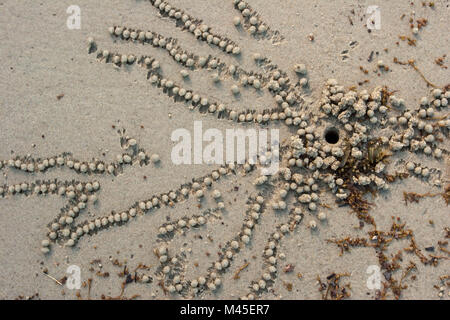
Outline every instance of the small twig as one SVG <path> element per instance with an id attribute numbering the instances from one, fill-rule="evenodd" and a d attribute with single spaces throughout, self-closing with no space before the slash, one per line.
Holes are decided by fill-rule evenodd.
<path id="1" fill-rule="evenodd" d="M 240 278 L 239 273 L 240 275 L 240 272 L 244 270 L 244 269 L 248 267 L 249 263 L 248 261 L 247 263 L 246 263 L 237 270 L 233 277 L 233 279 L 237 280 L 238 279 Z"/>
<path id="2" fill-rule="evenodd" d="M 415 60 L 413 59 L 408 60 L 407 62 L 403 62 L 394 57 L 394 63 L 402 65 L 408 65 L 412 67 L 415 71 L 419 73 L 419 74 L 426 83 L 430 86 L 435 88 L 439 88 L 439 87 L 428 80 L 422 72 L 415 64 Z"/>
<path id="3" fill-rule="evenodd" d="M 409 63 L 410 67 L 411 65 L 415 71 L 419 73 L 419 74 L 427 84 L 435 88 L 438 88 L 438 86 L 434 84 L 427 79 L 419 68 L 415 65 L 415 61 L 414 60 L 410 60 Z"/>
<path id="4" fill-rule="evenodd" d="M 63 284 L 55 278 L 44 272 L 42 273 L 54 281 L 61 286 L 63 286 Z"/>

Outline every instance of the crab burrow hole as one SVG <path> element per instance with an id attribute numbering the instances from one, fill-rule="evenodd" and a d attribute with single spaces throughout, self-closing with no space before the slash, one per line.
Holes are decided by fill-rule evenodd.
<path id="1" fill-rule="evenodd" d="M 324 137 L 327 143 L 332 144 L 336 144 L 339 140 L 340 139 L 339 132 L 335 127 L 331 127 L 327 129 L 326 128 L 324 135 Z"/>

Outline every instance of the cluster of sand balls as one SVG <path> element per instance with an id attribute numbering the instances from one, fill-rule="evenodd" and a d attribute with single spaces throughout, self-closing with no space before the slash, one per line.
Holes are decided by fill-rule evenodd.
<path id="1" fill-rule="evenodd" d="M 318 210 L 320 197 L 318 192 L 324 185 L 335 193 L 337 199 L 342 200 L 348 196 L 343 179 L 337 176 L 337 171 L 348 156 L 362 160 L 371 150 L 375 153 L 381 150 L 399 151 L 404 148 L 396 148 L 395 143 L 397 137 L 402 136 L 402 143 L 408 146 L 407 140 L 421 139 L 420 141 L 432 148 L 433 152 L 423 152 L 440 159 L 445 152 L 440 149 L 434 143 L 445 138 L 448 133 L 447 120 L 433 120 L 434 110 L 427 105 L 427 98 L 422 98 L 421 103 L 423 107 L 416 112 L 402 111 L 398 118 L 404 117 L 406 121 L 402 120 L 395 122 L 387 116 L 388 110 L 404 106 L 405 102 L 393 96 L 383 97 L 384 92 L 381 87 L 376 88 L 370 93 L 365 90 L 359 93 L 353 91 L 347 92 L 331 78 L 327 83 L 320 105 L 324 114 L 336 120 L 330 121 L 334 129 L 339 130 L 347 137 L 351 147 L 349 151 L 347 146 L 341 143 L 330 143 L 324 140 L 324 130 L 318 130 L 319 126 L 310 123 L 320 124 L 320 119 L 312 115 L 303 114 L 304 119 L 298 124 L 299 128 L 296 135 L 291 136 L 288 147 L 283 154 L 286 166 L 280 169 L 279 174 L 285 182 L 278 186 L 271 204 L 273 210 L 284 210 L 288 207 L 285 199 L 290 191 L 294 192 L 297 196 L 294 202 L 307 208 L 308 212 L 316 214 L 317 219 L 321 221 L 328 219 L 326 213 Z M 255 299 L 272 284 L 276 273 L 276 254 L 280 235 L 291 230 L 288 224 L 277 226 L 277 232 L 272 235 L 264 251 L 264 255 L 268 267 L 260 279 L 253 281 L 250 286 L 250 292 L 240 299 Z M 354 175 L 351 182 L 355 185 L 366 186 L 370 184 L 381 190 L 388 189 L 388 183 L 383 174 L 386 168 L 384 162 L 378 162 L 373 173 Z M 395 127 L 391 136 L 382 136 L 372 150 L 368 144 L 374 137 L 371 130 L 376 125 L 378 129 L 382 127 L 391 129 L 395 126 L 408 127 L 403 132 Z M 425 179 L 436 170 L 427 168 L 408 162 L 405 169 Z M 433 101 L 446 99 L 446 94 L 438 89 L 432 91 Z M 317 223 L 313 218 L 307 225 L 312 229 L 317 228 Z M 436 133 L 436 129 L 440 130 L 438 139 L 432 139 L 427 135 Z M 258 178 L 256 185 L 264 184 L 268 179 Z M 428 119 L 432 124 L 420 124 L 420 119 Z M 301 213 L 301 208 L 297 207 L 293 212 Z M 300 220 L 300 216 L 296 215 L 293 221 Z M 388 104 L 383 106 L 382 100 Z M 422 111 L 426 106 L 426 114 Z"/>
<path id="2" fill-rule="evenodd" d="M 278 69 L 276 69 L 271 72 L 271 75 L 268 84 L 268 89 L 272 94 L 274 98 L 276 103 L 280 106 L 284 113 L 289 114 L 289 109 L 296 105 L 300 104 L 301 100 L 293 88 L 290 80 L 286 73 Z"/>
<path id="3" fill-rule="evenodd" d="M 427 147 L 432 148 L 433 152 L 428 151 L 423 153 L 433 155 L 439 160 L 446 151 L 439 149 L 436 142 L 445 138 L 448 133 L 447 120 L 433 120 L 434 110 L 428 106 L 438 99 L 444 107 L 447 94 L 438 89 L 433 90 L 432 95 L 434 99 L 429 103 L 427 98 L 421 98 L 421 109 L 416 112 L 403 111 L 395 119 L 404 118 L 396 122 L 387 117 L 388 110 L 404 106 L 405 102 L 391 95 L 387 100 L 382 97 L 384 93 L 381 87 L 375 89 L 370 93 L 364 90 L 358 94 L 352 91 L 347 92 L 332 79 L 327 82 L 320 105 L 324 114 L 333 120 L 328 123 L 347 137 L 352 149 L 348 150 L 342 142 L 333 144 L 324 140 L 324 130 L 318 130 L 321 121 L 318 117 L 304 114 L 296 135 L 291 136 L 288 146 L 283 155 L 287 167 L 281 167 L 279 174 L 286 183 L 279 185 L 270 206 L 275 210 L 284 210 L 288 207 L 285 199 L 291 190 L 297 195 L 295 202 L 304 207 L 311 213 L 317 213 L 319 205 L 319 191 L 325 186 L 335 193 L 337 199 L 344 200 L 348 195 L 343 179 L 336 175 L 346 156 L 350 156 L 357 159 L 364 159 L 372 149 L 374 153 L 384 150 L 400 151 L 404 148 L 396 148 L 395 143 L 398 136 L 402 137 L 402 143 L 408 146 L 407 139 L 415 144 L 414 139 L 420 139 L 420 143 L 424 144 L 423 149 Z M 276 270 L 276 251 L 281 233 L 289 231 L 289 225 L 280 225 L 279 231 L 272 235 L 264 252 L 268 269 L 261 278 L 252 282 L 250 286 L 250 293 L 240 299 L 255 299 L 272 284 Z M 386 165 L 382 162 L 378 162 L 373 172 L 352 177 L 352 184 L 364 186 L 372 184 L 379 189 L 388 189 L 388 182 L 383 175 Z M 373 138 L 371 129 L 375 126 L 382 127 L 394 128 L 392 136 L 382 136 L 374 149 L 369 148 L 368 143 Z M 435 170 L 408 162 L 405 167 L 409 171 L 420 177 L 426 178 Z M 316 214 L 317 219 L 321 221 L 328 219 L 326 213 L 321 211 Z M 317 223 L 313 218 L 307 225 L 312 229 L 317 228 Z M 257 185 L 264 184 L 268 180 L 257 178 Z M 428 136 L 433 133 L 441 135 L 435 139 Z M 403 128 L 407 126 L 407 130 L 397 130 L 397 125 Z M 300 213 L 302 209 L 298 207 L 293 211 Z M 425 119 L 432 123 L 419 123 Z M 390 105 L 383 105 L 381 101 L 385 101 Z"/>
<path id="4" fill-rule="evenodd" d="M 145 150 L 139 147 L 135 139 L 128 138 L 125 144 L 128 152 L 117 155 L 116 160 L 113 162 L 109 163 L 96 159 L 89 161 L 83 161 L 75 159 L 70 153 L 65 153 L 52 157 L 41 159 L 35 159 L 30 156 L 24 157 L 16 157 L 8 160 L 0 161 L 0 169 L 5 168 L 20 170 L 27 173 L 44 172 L 53 168 L 66 167 L 80 174 L 107 174 L 116 175 L 123 171 L 123 168 L 134 163 L 139 163 L 140 166 L 146 165 L 151 161 L 155 163 L 159 162 L 159 155 L 155 154 L 150 156 L 146 154 Z"/>
<path id="5" fill-rule="evenodd" d="M 351 155 L 356 158 L 361 158 L 362 154 L 357 147 L 359 143 L 368 141 L 371 137 L 372 128 L 382 129 L 387 128 L 394 129 L 394 133 L 389 136 L 380 136 L 380 143 L 388 145 L 391 151 L 399 151 L 409 147 L 410 151 L 416 152 L 420 150 L 427 155 L 434 154 L 436 158 L 442 157 L 442 150 L 438 148 L 438 139 L 432 134 L 439 134 L 444 135 L 448 133 L 448 120 L 433 121 L 433 119 L 420 116 L 421 109 L 415 113 L 404 108 L 404 99 L 398 99 L 394 96 L 382 97 L 387 93 L 380 87 L 375 88 L 373 92 L 369 94 L 365 89 L 358 94 L 354 90 L 344 93 L 342 88 L 333 81 L 329 82 L 324 97 L 321 102 L 321 108 L 328 115 L 338 120 L 343 130 L 340 131 L 347 135 L 352 146 Z M 405 109 L 399 115 L 388 117 L 388 110 Z M 431 107 L 426 110 L 431 115 L 435 114 Z M 383 99 L 386 105 L 381 104 Z"/>
<path id="6" fill-rule="evenodd" d="M 247 2 L 243 1 L 233 0 L 234 2 L 235 8 L 239 10 L 241 14 L 244 19 L 244 23 L 243 25 L 248 32 L 253 35 L 258 34 L 265 34 L 268 29 L 267 25 L 261 21 L 257 13 L 249 6 Z M 235 18 L 233 22 L 236 26 L 241 24 L 240 18 Z"/>
<path id="7" fill-rule="evenodd" d="M 235 55 L 239 55 L 241 52 L 241 48 L 235 43 L 226 37 L 213 33 L 210 27 L 202 22 L 201 20 L 191 16 L 182 10 L 175 8 L 166 1 L 156 0 L 150 0 L 153 6 L 159 10 L 161 14 L 175 20 L 177 25 L 193 34 L 197 39 L 208 42 L 210 44 L 216 46 L 226 53 Z"/>
<path id="8" fill-rule="evenodd" d="M 432 93 L 432 99 L 430 100 L 426 97 L 422 97 L 419 110 L 415 111 L 404 110 L 399 116 L 393 116 L 389 118 L 389 126 L 397 127 L 404 130 L 392 135 L 389 142 L 393 151 L 399 151 L 404 149 L 408 149 L 412 152 L 417 153 L 422 153 L 428 156 L 432 156 L 439 160 L 447 151 L 439 148 L 439 141 L 442 141 L 448 134 L 450 127 L 450 119 L 440 119 L 436 121 L 434 117 L 437 110 L 442 111 L 442 109 L 447 108 L 446 102 L 450 92 L 443 93 L 441 89 L 434 89 Z M 399 107 L 403 106 L 402 101 L 392 96 L 390 100 L 392 106 Z"/>
<path id="9" fill-rule="evenodd" d="M 267 23 L 263 21 L 260 15 L 253 9 L 250 6 L 247 2 L 239 0 L 233 0 L 234 8 L 239 12 L 241 16 L 237 16 L 233 18 L 233 24 L 237 27 L 241 26 L 251 35 L 257 40 L 264 39 L 271 40 L 273 44 L 279 43 L 284 38 L 279 31 L 273 30 L 269 27 Z"/>
<path id="10" fill-rule="evenodd" d="M 390 187 L 385 174 L 386 164 L 378 158 L 381 154 L 389 154 L 404 149 L 396 147 L 398 136 L 402 136 L 402 142 L 406 147 L 408 138 L 414 146 L 416 139 L 426 146 L 422 148 L 430 148 L 437 159 L 441 158 L 444 151 L 437 147 L 437 141 L 442 139 L 448 133 L 448 129 L 442 120 L 431 125 L 422 125 L 414 131 L 420 121 L 414 113 L 404 111 L 400 117 L 405 117 L 409 122 L 405 131 L 394 129 L 391 135 L 374 136 L 373 131 L 375 124 L 377 129 L 384 128 L 392 129 L 393 123 L 388 116 L 388 108 L 404 105 L 404 101 L 393 96 L 383 97 L 385 93 L 381 87 L 377 87 L 370 93 L 364 90 L 359 93 L 352 91 L 347 92 L 333 79 L 329 79 L 323 92 L 323 96 L 319 103 L 324 116 L 303 113 L 296 125 L 299 127 L 296 134 L 292 135 L 288 141 L 282 155 L 285 166 L 278 170 L 283 182 L 279 187 L 271 204 L 273 210 L 284 210 L 288 207 L 285 199 L 289 192 L 293 192 L 299 205 L 303 206 L 320 220 L 326 220 L 326 212 L 318 212 L 320 204 L 319 190 L 325 187 L 334 193 L 337 199 L 344 200 L 348 197 L 349 193 L 344 184 L 349 182 L 356 186 L 372 186 L 380 190 L 386 190 Z M 376 164 L 372 171 L 358 173 L 351 177 L 351 181 L 346 181 L 339 175 L 338 171 L 350 157 L 360 162 L 367 158 L 372 159 Z M 426 179 L 434 169 L 422 168 L 408 164 L 406 169 L 416 172 Z M 330 127 L 342 136 L 338 141 L 330 142 L 326 140 L 326 132 Z M 439 139 L 430 139 L 424 132 L 430 134 L 435 131 L 435 127 L 442 131 Z M 260 177 L 255 180 L 255 185 L 263 185 L 268 181 L 267 177 Z M 310 226 L 313 230 L 317 224 L 312 220 Z M 433 96 L 440 97 L 435 89 Z M 389 106 L 381 104 L 385 101 Z M 424 154 L 432 154 L 427 150 Z"/>

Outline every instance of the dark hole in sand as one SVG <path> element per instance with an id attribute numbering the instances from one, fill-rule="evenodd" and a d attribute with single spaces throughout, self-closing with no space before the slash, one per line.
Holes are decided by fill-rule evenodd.
<path id="1" fill-rule="evenodd" d="M 328 128 L 325 132 L 325 139 L 327 143 L 332 144 L 336 144 L 339 140 L 339 132 L 336 128 L 332 127 L 333 128 Z"/>

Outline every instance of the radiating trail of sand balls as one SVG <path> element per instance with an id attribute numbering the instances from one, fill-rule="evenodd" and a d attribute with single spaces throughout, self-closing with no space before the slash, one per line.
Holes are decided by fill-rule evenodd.
<path id="1" fill-rule="evenodd" d="M 281 42 L 284 38 L 279 31 L 275 30 L 268 26 L 268 24 L 262 20 L 260 14 L 255 11 L 247 2 L 239 0 L 232 0 L 235 9 L 240 12 L 240 14 L 244 19 L 243 24 L 239 18 L 233 21 L 233 22 L 237 27 L 241 25 L 245 30 L 258 40 L 262 39 L 266 40 L 270 40 L 273 44 L 277 44 Z"/>
<path id="2" fill-rule="evenodd" d="M 71 193 L 71 189 L 74 187 L 75 183 L 74 181 L 59 181 L 57 178 L 52 180 L 44 181 L 39 180 L 34 182 L 24 182 L 18 183 L 11 185 L 4 185 L 0 187 L 0 195 L 1 195 L 0 199 L 6 199 L 10 197 L 23 195 L 27 197 L 30 196 L 34 196 L 43 195 L 41 196 L 52 195 L 67 196 L 69 200 L 76 199 L 76 195 L 75 192 Z M 95 192 L 99 189 L 91 189 L 90 192 Z M 88 182 L 91 184 L 93 182 Z"/>
<path id="3" fill-rule="evenodd" d="M 227 53 L 232 53 L 236 55 L 240 55 L 241 49 L 231 41 L 226 38 L 221 39 L 220 36 L 211 34 L 208 26 L 204 24 L 200 20 L 193 18 L 177 9 L 175 9 L 165 1 L 163 2 L 159 0 L 149 0 L 164 16 L 168 16 L 173 19 L 177 20 L 177 27 L 181 27 L 183 30 L 187 29 L 199 39 L 218 46 L 220 48 Z M 261 58 L 263 70 L 268 71 L 277 70 L 277 66 L 272 64 L 268 58 Z M 282 39 L 278 37 L 278 33 L 274 31 L 269 33 L 273 40 L 274 39 L 278 38 L 277 42 Z M 145 32 L 141 31 L 138 36 L 141 40 L 145 40 Z M 252 13 L 253 17 L 257 17 L 257 13 Z M 288 93 L 293 95 L 293 91 Z M 283 72 L 281 73 L 285 75 L 287 73 Z"/>
<path id="4" fill-rule="evenodd" d="M 160 13 L 163 17 L 167 17 L 175 21 L 176 27 L 189 32 L 199 40 L 204 41 L 219 48 L 227 54 L 238 55 L 241 53 L 241 48 L 233 41 L 226 37 L 214 33 L 210 27 L 202 22 L 202 20 L 194 17 L 182 10 L 175 8 L 166 1 L 156 0 L 148 0 Z"/>
<path id="5" fill-rule="evenodd" d="M 109 28 L 111 35 L 115 37 L 119 37 L 124 40 L 151 44 L 155 47 L 164 49 L 178 63 L 182 66 L 193 70 L 206 68 L 210 71 L 217 70 L 214 81 L 220 81 L 220 78 L 225 76 L 234 79 L 239 82 L 242 87 L 246 87 L 250 86 L 257 90 L 267 89 L 276 102 L 278 106 L 273 108 L 270 113 L 278 112 L 287 113 L 292 113 L 292 108 L 302 103 L 291 84 L 290 80 L 286 73 L 280 70 L 267 58 L 255 57 L 255 61 L 259 66 L 265 70 L 265 74 L 249 72 L 237 66 L 232 65 L 228 66 L 218 58 L 211 56 L 205 57 L 201 57 L 181 48 L 177 44 L 177 40 L 172 38 L 166 38 L 161 35 L 151 31 L 143 31 L 117 26 Z M 131 54 L 130 59 L 121 55 L 117 55 L 112 58 L 112 63 L 133 64 L 136 60 L 135 56 Z M 160 67 L 159 62 L 148 57 L 146 65 L 156 69 Z M 99 52 L 98 56 L 107 60 L 111 53 L 107 50 Z M 142 32 L 145 36 L 141 41 L 137 38 Z M 263 122 L 263 114 L 261 114 L 260 121 Z"/>
<path id="6" fill-rule="evenodd" d="M 174 256 L 170 256 L 168 248 L 170 242 L 175 236 L 178 233 L 185 235 L 188 231 L 198 229 L 205 225 L 212 219 L 221 219 L 221 209 L 216 208 L 203 211 L 201 215 L 186 216 L 181 218 L 174 222 L 169 222 L 159 227 L 159 236 L 161 241 L 158 245 L 160 246 L 154 250 L 154 251 L 160 263 L 155 273 L 159 276 L 162 283 L 169 293 L 179 292 L 179 293 L 189 285 L 185 279 L 185 267 L 184 263 L 186 258 L 184 250 Z"/>
<path id="7" fill-rule="evenodd" d="M 178 44 L 178 40 L 175 38 L 167 38 L 162 35 L 152 31 L 145 31 L 145 40 L 136 39 L 135 35 L 144 32 L 136 29 L 120 26 L 116 26 L 109 29 L 112 36 L 126 41 L 137 42 L 144 44 L 151 44 L 153 47 L 158 48 L 165 49 L 172 59 L 182 66 L 192 70 L 207 68 L 213 70 L 217 69 L 230 75 L 234 75 L 241 72 L 248 76 L 251 75 L 263 80 L 269 78 L 260 73 L 249 72 L 239 67 L 234 66 L 235 70 L 230 72 L 230 67 L 228 66 L 218 58 L 210 55 L 206 57 L 196 55 L 190 51 L 183 48 Z"/>
<path id="8" fill-rule="evenodd" d="M 232 163 L 227 167 L 222 167 L 218 170 L 215 170 L 210 174 L 202 178 L 200 184 L 195 178 L 193 183 L 188 183 L 184 184 L 177 189 L 168 192 L 155 195 L 145 200 L 139 201 L 127 209 L 120 212 L 113 211 L 108 215 L 78 224 L 72 227 L 71 240 L 68 246 L 73 246 L 81 238 L 86 235 L 91 235 L 114 226 L 119 226 L 123 225 L 137 217 L 154 211 L 164 206 L 172 206 L 181 201 L 188 199 L 191 192 L 199 202 L 204 196 L 206 190 L 216 181 L 229 174 L 239 174 L 241 169 L 248 173 L 256 169 L 256 167 L 248 164 L 236 166 Z M 54 242 L 58 237 L 48 239 Z"/>
<path id="9" fill-rule="evenodd" d="M 209 221 L 211 217 L 219 218 L 215 213 L 220 214 L 221 209 L 216 208 L 206 210 L 200 215 L 185 216 L 179 219 L 175 222 L 167 222 L 161 225 L 158 230 L 160 239 L 166 242 L 173 239 L 177 232 L 179 232 L 183 234 L 190 229 L 199 227 L 205 225 Z"/>
<path id="10" fill-rule="evenodd" d="M 44 173 L 54 168 L 67 168 L 79 174 L 94 175 L 117 175 L 121 173 L 126 166 L 130 166 L 137 162 L 141 166 L 147 166 L 151 160 L 145 150 L 138 145 L 135 139 L 129 138 L 128 139 L 122 138 L 122 148 L 129 151 L 117 156 L 115 161 L 109 163 L 96 159 L 89 161 L 84 161 L 74 158 L 71 153 L 67 152 L 55 156 L 42 159 L 42 158 L 23 157 L 17 156 L 8 160 L 0 161 L 0 169 L 10 168 L 14 170 L 18 170 L 30 174 L 40 172 Z"/>
<path id="11" fill-rule="evenodd" d="M 57 179 L 47 181 L 38 181 L 30 183 L 24 182 L 9 186 L 7 185 L 0 187 L 0 199 L 5 199 L 22 195 L 27 197 L 30 196 L 39 196 L 58 195 L 67 199 L 68 203 L 62 208 L 56 218 L 48 225 L 49 229 L 47 235 L 48 239 L 43 240 L 41 250 L 44 254 L 50 252 L 50 242 L 60 239 L 66 240 L 68 246 L 73 246 L 74 242 L 80 231 L 73 227 L 74 220 L 88 207 L 88 201 L 94 203 L 98 200 L 96 194 L 100 188 L 99 182 L 95 181 L 90 182 L 60 181 Z"/>
<path id="12" fill-rule="evenodd" d="M 164 256 L 158 268 L 162 272 L 164 284 L 168 292 L 173 294 L 177 293 L 186 297 L 190 295 L 195 296 L 207 291 L 215 291 L 222 286 L 222 279 L 224 274 L 229 271 L 232 265 L 234 257 L 239 254 L 241 249 L 250 243 L 254 233 L 254 227 L 258 224 L 260 217 L 265 212 L 267 194 L 263 195 L 260 194 L 256 196 L 250 196 L 247 202 L 247 206 L 240 232 L 230 240 L 221 246 L 219 254 L 220 258 L 211 265 L 208 269 L 206 275 L 190 280 L 184 278 L 184 272 L 179 272 L 170 265 L 173 261 L 169 254 L 167 247 L 170 246 L 168 242 L 160 246 L 157 250 L 160 257 Z M 182 226 L 187 228 L 192 225 L 192 220 L 180 219 L 177 224 L 181 223 Z M 180 262 L 179 255 L 175 255 L 176 262 Z M 185 270 L 178 265 L 178 270 Z M 194 221 L 194 226 L 198 224 L 198 221 Z"/>
<path id="13" fill-rule="evenodd" d="M 269 80 L 275 78 L 272 74 L 277 71 L 281 74 L 277 76 L 275 80 L 282 76 L 288 78 L 287 74 L 279 69 L 269 59 L 256 54 L 254 56 L 255 63 L 265 71 L 264 73 L 253 72 L 247 71 L 239 66 L 231 65 L 228 66 L 217 57 L 210 55 L 206 57 L 197 55 L 190 51 L 180 46 L 176 38 L 168 38 L 151 30 L 144 31 L 123 26 L 115 26 L 109 28 L 109 32 L 114 38 L 118 38 L 124 41 L 145 44 L 149 44 L 156 48 L 165 49 L 175 62 L 191 70 L 203 69 L 206 68 L 209 70 L 218 70 L 223 74 L 233 77 L 237 75 L 239 79 L 244 76 L 248 77 L 252 76 L 261 81 L 261 89 L 265 86 Z M 142 33 L 145 35 L 141 40 L 137 35 Z M 288 82 L 286 79 L 284 82 Z"/>
<path id="14" fill-rule="evenodd" d="M 155 59 L 148 56 L 142 56 L 136 59 L 136 56 L 117 53 L 111 54 L 109 51 L 105 50 L 97 55 L 98 59 L 114 65 L 120 67 L 137 63 L 148 70 L 147 77 L 151 83 L 159 88 L 176 102 L 184 102 L 190 104 L 189 109 L 198 109 L 200 113 L 209 113 L 214 115 L 220 119 L 227 119 L 239 122 L 256 122 L 262 124 L 272 121 L 284 120 L 287 125 L 297 124 L 301 121 L 300 112 L 290 110 L 288 103 L 284 103 L 283 99 L 280 95 L 281 107 L 277 107 L 275 110 L 269 109 L 262 111 L 251 110 L 241 111 L 236 111 L 227 107 L 222 103 L 210 100 L 206 97 L 184 88 L 170 79 L 162 77 L 158 70 L 160 66 L 158 62 L 158 67 L 152 66 Z M 291 99 L 291 103 L 294 103 L 294 98 Z M 290 99 L 289 94 L 286 98 Z"/>
<path id="15" fill-rule="evenodd" d="M 304 114 L 292 110 L 292 107 L 302 106 L 302 100 L 298 95 L 287 74 L 281 70 L 268 59 L 258 54 L 254 54 L 255 61 L 265 72 L 266 76 L 259 75 L 256 73 L 252 74 L 240 68 L 233 66 L 229 66 L 228 73 L 233 76 L 237 75 L 242 86 L 252 86 L 257 90 L 266 87 L 274 98 L 279 107 L 266 110 L 262 113 L 257 114 L 253 111 L 238 115 L 234 112 L 229 113 L 231 120 L 238 119 L 242 122 L 255 121 L 259 123 L 263 123 L 269 120 L 285 120 L 286 125 L 291 125 L 295 122 L 300 122 L 299 117 Z M 177 52 L 176 39 L 166 38 L 154 32 L 131 29 L 125 27 L 117 26 L 109 28 L 110 35 L 126 40 L 137 41 L 141 43 L 150 43 L 156 47 L 168 48 L 169 52 L 176 61 L 187 67 L 195 69 L 196 65 L 216 69 L 220 63 L 219 59 L 212 57 L 197 57 L 187 51 Z M 127 58 L 123 56 L 121 57 L 115 57 L 115 63 L 127 63 Z M 162 10 L 166 11 L 167 3 L 157 3 L 156 6 Z M 233 94 L 239 94 L 239 88 L 236 84 L 231 87 Z M 169 10 L 174 18 L 176 10 L 169 5 Z M 217 106 L 214 105 L 209 111 L 214 113 Z M 130 63 L 134 63 L 136 57 L 132 56 Z M 103 51 L 103 56 L 105 52 L 109 55 L 109 51 Z M 220 80 L 220 74 L 215 77 Z"/>
<path id="16" fill-rule="evenodd" d="M 264 260 L 263 269 L 263 273 L 259 279 L 252 281 L 249 287 L 251 292 L 241 297 L 242 300 L 254 300 L 263 293 L 269 290 L 277 279 L 278 269 L 278 250 L 283 238 L 292 234 L 297 228 L 303 219 L 304 215 L 299 207 L 291 210 L 289 214 L 289 222 L 281 224 L 275 227 L 276 231 L 271 234 L 265 247 L 263 255 Z"/>
<path id="17" fill-rule="evenodd" d="M 148 71 L 147 77 L 151 83 L 161 89 L 167 95 L 176 102 L 186 102 L 190 104 L 189 109 L 194 110 L 197 106 L 200 113 L 208 113 L 215 114 L 216 117 L 221 118 L 227 117 L 233 111 L 228 108 L 222 103 L 212 102 L 206 97 L 196 93 L 191 90 L 187 90 L 170 79 L 163 78 L 159 72 L 160 65 L 154 66 L 155 59 L 148 56 L 142 56 L 136 59 L 136 57 L 132 55 L 126 55 L 117 53 L 105 55 L 104 51 L 97 56 L 97 57 L 107 63 L 111 63 L 120 67 L 130 64 L 138 63 Z"/>
<path id="18" fill-rule="evenodd" d="M 13 185 L 6 185 L 0 186 L 0 199 L 20 195 L 30 196 L 33 195 L 41 195 L 56 194 L 68 198 L 68 203 L 48 226 L 49 230 L 47 234 L 47 239 L 43 240 L 41 250 L 44 254 L 49 252 L 51 242 L 60 242 L 64 241 L 67 246 L 74 246 L 76 240 L 86 231 L 82 229 L 74 226 L 75 219 L 86 209 L 88 200 L 94 203 L 98 200 L 96 194 L 101 186 L 97 181 L 91 182 L 59 181 L 58 179 L 48 180 L 49 181 L 24 182 Z M 45 173 L 52 168 L 61 167 L 66 167 L 80 174 L 84 174 L 89 175 L 93 174 L 98 175 L 106 174 L 117 175 L 122 173 L 124 167 L 138 162 L 141 166 L 146 165 L 151 161 L 155 163 L 159 161 L 159 155 L 148 156 L 142 148 L 140 148 L 136 140 L 132 138 L 121 136 L 120 142 L 123 149 L 128 150 L 128 152 L 118 155 L 116 161 L 108 164 L 102 161 L 95 160 L 89 161 L 80 161 L 73 158 L 70 153 L 64 153 L 57 156 L 44 159 L 36 159 L 29 157 L 18 157 L 5 161 L 0 161 L 0 169 L 11 168 L 19 170 L 31 174 L 37 172 Z"/>
<path id="19" fill-rule="evenodd" d="M 77 238 L 82 234 L 83 230 L 75 227 L 74 226 L 75 219 L 87 208 L 87 201 L 89 200 L 93 203 L 97 202 L 97 197 L 95 194 L 101 188 L 98 181 L 83 183 L 80 182 L 70 185 L 58 187 L 58 194 L 67 196 L 70 200 L 69 204 L 62 208 L 60 213 L 52 222 L 48 224 L 48 228 L 47 239 L 42 240 L 42 252 L 47 254 L 50 250 L 50 242 L 64 242 L 66 246 L 73 247 Z"/>

